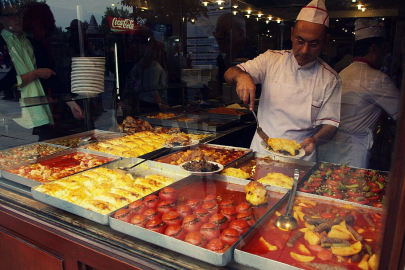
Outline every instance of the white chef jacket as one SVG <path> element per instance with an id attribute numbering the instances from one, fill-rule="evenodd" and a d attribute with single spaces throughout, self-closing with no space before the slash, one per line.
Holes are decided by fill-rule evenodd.
<path id="1" fill-rule="evenodd" d="M 373 133 L 377 126 L 382 110 L 384 110 L 394 119 L 396 119 L 399 99 L 399 91 L 391 79 L 387 75 L 380 71 L 371 67 L 365 60 L 355 58 L 354 62 L 345 69 L 340 74 L 342 81 L 342 95 L 341 122 L 337 133 L 333 139 L 328 143 L 322 146 L 321 152 L 322 158 L 326 161 L 337 163 L 344 163 L 355 167 L 366 168 L 368 167 L 373 141 Z"/>
<path id="2" fill-rule="evenodd" d="M 338 127 L 340 120 L 341 81 L 337 73 L 325 63 L 322 59 L 318 58 L 302 67 L 297 62 L 291 50 L 276 51 L 269 50 L 254 59 L 238 65 L 238 67 L 250 74 L 255 84 L 262 84 L 262 91 L 259 103 L 258 116 L 259 122 L 265 133 L 273 138 L 284 138 L 296 141 L 300 143 L 306 138 L 314 135 L 316 127 L 324 124 Z M 260 138 L 256 132 L 250 147 L 255 151 L 264 152 Z M 304 159 L 315 161 L 315 156 L 313 155 Z"/>

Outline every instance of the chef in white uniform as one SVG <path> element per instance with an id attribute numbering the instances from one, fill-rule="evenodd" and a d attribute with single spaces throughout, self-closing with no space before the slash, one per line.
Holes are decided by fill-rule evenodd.
<path id="1" fill-rule="evenodd" d="M 354 62 L 339 73 L 342 80 L 342 95 L 341 122 L 338 131 L 333 139 L 329 142 L 321 147 L 320 152 L 322 160 L 337 163 L 344 163 L 351 166 L 363 168 L 368 168 L 371 154 L 371 148 L 373 144 L 373 133 L 377 126 L 378 121 L 383 109 L 395 120 L 397 115 L 399 96 L 399 91 L 392 80 L 385 74 L 379 70 L 382 65 L 385 53 L 384 53 L 386 29 L 379 23 L 371 19 L 362 19 L 356 19 L 355 27 Z"/>
<path id="2" fill-rule="evenodd" d="M 266 134 L 273 138 L 284 138 L 297 141 L 305 151 L 306 160 L 315 161 L 314 151 L 316 144 L 331 139 L 335 133 L 339 124 L 341 89 L 341 82 L 337 73 L 328 65 L 318 57 L 329 38 L 328 30 L 329 22 L 329 17 L 323 0 L 314 0 L 301 10 L 294 25 L 291 29 L 292 50 L 275 51 L 269 50 L 254 59 L 230 68 L 225 74 L 226 83 L 236 86 L 236 90 L 240 98 L 253 109 L 255 98 L 256 84 L 262 84 L 262 92 L 260 98 L 258 113 L 259 123 Z M 250 147 L 255 151 L 264 152 L 264 148 L 261 145 L 262 140 L 256 132 Z"/>

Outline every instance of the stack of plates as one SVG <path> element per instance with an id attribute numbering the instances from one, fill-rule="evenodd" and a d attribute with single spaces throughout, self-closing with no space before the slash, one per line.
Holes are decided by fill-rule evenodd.
<path id="1" fill-rule="evenodd" d="M 73 57 L 72 60 L 71 83 L 71 92 L 79 94 L 88 93 L 100 93 L 104 92 L 104 81 L 105 61 L 105 57 Z"/>

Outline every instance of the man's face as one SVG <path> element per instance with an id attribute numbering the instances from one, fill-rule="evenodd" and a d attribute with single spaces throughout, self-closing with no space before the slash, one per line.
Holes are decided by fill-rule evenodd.
<path id="1" fill-rule="evenodd" d="M 19 8 L 15 6 L 7 6 L 2 9 L 2 10 L 0 18 L 0 22 L 3 24 L 4 28 L 14 34 L 18 35 L 22 34 L 23 30 L 23 21 L 22 16 L 23 14 L 19 12 Z"/>
<path id="2" fill-rule="evenodd" d="M 303 66 L 315 60 L 320 54 L 324 46 L 329 39 L 329 35 L 326 35 L 325 27 L 323 25 L 312 23 L 305 21 L 298 21 L 295 26 L 291 28 L 291 37 L 293 53 L 295 58 L 300 66 Z"/>

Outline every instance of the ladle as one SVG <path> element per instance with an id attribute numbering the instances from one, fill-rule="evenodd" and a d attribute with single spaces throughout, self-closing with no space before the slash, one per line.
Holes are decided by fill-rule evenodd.
<path id="1" fill-rule="evenodd" d="M 296 192 L 299 175 L 299 170 L 295 168 L 294 174 L 294 178 L 292 188 L 290 191 L 290 195 L 287 206 L 286 212 L 275 220 L 275 225 L 280 229 L 286 231 L 290 231 L 295 229 L 298 227 L 298 223 L 296 219 L 292 216 L 291 217 L 291 212 Z"/>

